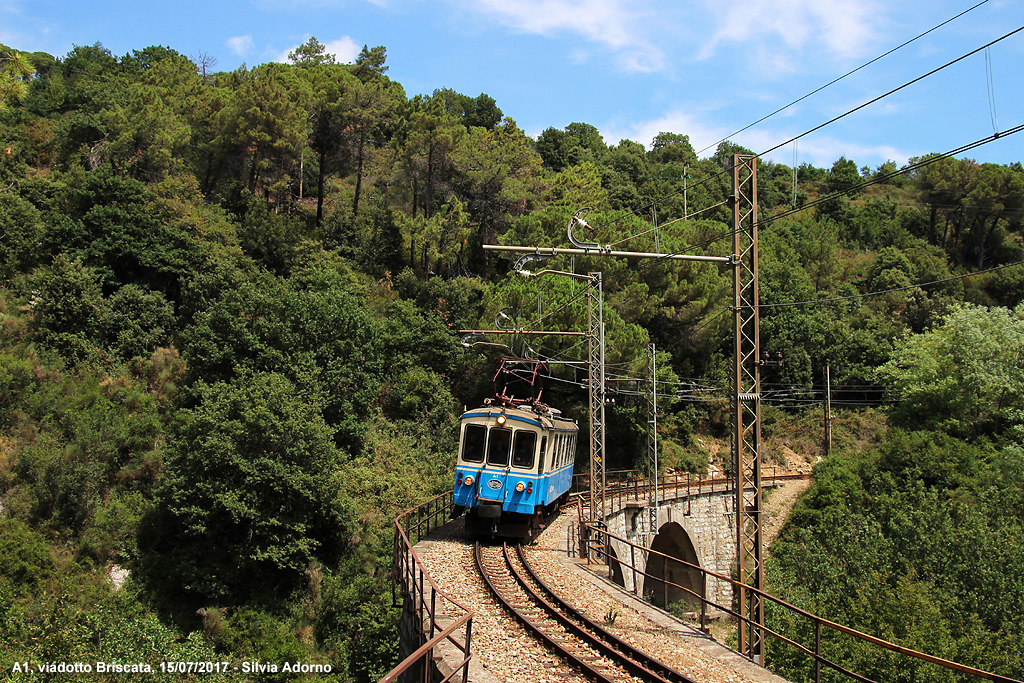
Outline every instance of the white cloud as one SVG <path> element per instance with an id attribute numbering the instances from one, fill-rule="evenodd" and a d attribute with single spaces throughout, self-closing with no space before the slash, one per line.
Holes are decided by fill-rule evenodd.
<path id="1" fill-rule="evenodd" d="M 334 55 L 337 61 L 341 63 L 353 63 L 358 56 L 361 50 L 361 46 L 357 44 L 350 36 L 343 36 L 342 38 L 326 43 L 326 51 L 330 54 Z"/>
<path id="2" fill-rule="evenodd" d="M 774 38 L 780 39 L 784 47 L 790 50 L 812 49 L 816 47 L 835 56 L 846 58 L 862 55 L 871 50 L 878 26 L 883 20 L 883 7 L 872 1 L 850 3 L 844 0 L 750 0 L 721 9 L 722 5 L 716 2 L 713 7 L 708 3 L 713 16 L 721 17 L 717 28 L 698 54 L 703 60 L 711 57 L 720 46 L 726 43 L 739 43 L 741 49 L 753 49 L 764 54 L 775 53 L 775 59 L 784 64 L 784 58 L 778 54 L 779 45 L 772 45 Z"/>
<path id="3" fill-rule="evenodd" d="M 658 71 L 666 65 L 663 52 L 649 41 L 643 29 L 644 13 L 638 10 L 638 3 L 627 0 L 450 0 L 465 10 L 491 16 L 504 25 L 521 32 L 551 37 L 575 34 L 590 42 L 596 43 L 616 53 L 624 70 L 645 72 Z"/>
<path id="4" fill-rule="evenodd" d="M 827 136 L 806 141 L 802 140 L 798 142 L 798 164 L 806 162 L 818 167 L 829 168 L 841 157 L 854 160 L 861 166 L 867 165 L 874 168 L 889 160 L 895 161 L 899 167 L 905 164 L 912 155 L 907 152 L 888 145 L 864 145 L 836 139 Z M 785 150 L 779 150 L 777 162 L 787 164 L 792 164 L 792 144 Z"/>
<path id="5" fill-rule="evenodd" d="M 231 37 L 226 41 L 226 45 L 236 54 L 242 57 L 246 56 L 253 49 L 253 38 L 249 35 Z"/>
<path id="6" fill-rule="evenodd" d="M 707 124 L 689 111 L 672 110 L 655 119 L 637 122 L 622 126 L 613 123 L 603 128 L 602 134 L 607 144 L 616 144 L 626 138 L 642 144 L 649 148 L 654 138 L 661 132 L 670 132 L 688 136 L 695 151 L 714 144 L 731 131 L 720 127 Z"/>
<path id="7" fill-rule="evenodd" d="M 334 56 L 338 63 L 352 63 L 360 53 L 361 47 L 349 36 L 343 36 L 342 38 L 325 43 L 325 52 Z M 285 50 L 275 57 L 272 61 L 283 63 L 289 63 L 289 54 L 294 52 L 301 44 L 297 44 Z"/>

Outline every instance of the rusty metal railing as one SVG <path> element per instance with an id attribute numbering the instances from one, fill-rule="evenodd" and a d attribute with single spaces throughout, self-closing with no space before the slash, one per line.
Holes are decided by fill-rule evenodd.
<path id="1" fill-rule="evenodd" d="M 668 565 L 673 563 L 701 573 L 702 594 L 708 578 L 714 578 L 738 588 L 740 584 L 736 580 L 658 551 L 637 544 L 590 523 L 583 521 L 581 530 L 581 545 L 590 541 L 590 547 L 603 557 L 605 564 L 609 566 L 612 558 L 622 569 L 632 571 L 634 578 L 634 593 L 642 599 L 646 598 L 637 589 L 636 575 L 652 579 L 661 585 L 666 594 L 669 587 L 680 590 L 701 602 L 701 628 L 705 626 L 706 607 L 710 605 L 734 618 L 754 626 L 748 618 L 727 606 L 720 605 L 691 589 L 668 580 Z M 755 591 L 764 599 L 797 616 L 810 620 L 815 634 L 813 647 L 808 647 L 768 627 L 764 627 L 765 634 L 797 650 L 813 660 L 812 669 L 813 680 L 819 683 L 822 679 L 822 668 L 827 667 L 849 678 L 864 683 L 878 683 L 830 660 L 822 654 L 822 641 L 823 629 L 847 635 L 876 647 L 881 648 L 962 674 L 999 683 L 1023 683 L 1018 680 L 972 667 L 898 645 L 817 616 L 765 592 L 746 586 L 746 591 Z M 624 558 L 613 557 L 608 550 L 613 539 L 630 548 L 630 557 L 628 567 Z M 647 573 L 651 557 L 661 558 L 664 569 L 662 577 Z M 637 567 L 636 557 L 639 552 L 646 561 L 644 570 Z"/>
<path id="2" fill-rule="evenodd" d="M 642 502 L 649 498 L 653 487 L 653 482 L 641 472 L 634 470 L 615 470 L 606 473 L 606 482 L 605 498 L 609 516 L 618 512 L 628 503 Z M 658 479 L 659 498 L 662 502 L 707 493 L 721 493 L 734 490 L 735 479 L 731 477 L 718 477 L 702 478 L 687 472 L 660 475 Z M 765 470 L 762 480 L 764 486 L 773 486 L 783 481 L 804 480 L 811 478 L 809 474 L 780 474 L 774 466 L 770 474 Z M 589 474 L 585 473 L 574 474 L 573 483 L 570 491 L 584 497 L 589 488 Z"/>
<path id="3" fill-rule="evenodd" d="M 421 680 L 425 683 L 433 682 L 431 665 L 435 657 L 435 649 L 449 642 L 461 655 L 461 661 L 457 662 L 442 682 L 451 680 L 461 671 L 461 683 L 467 683 L 471 653 L 471 641 L 473 612 L 440 590 L 415 552 L 414 545 L 432 531 L 449 520 L 452 507 L 452 491 L 448 491 L 398 516 L 395 520 L 395 533 L 393 563 L 393 600 L 397 605 L 400 589 L 403 607 L 414 620 L 420 646 L 382 679 L 380 683 Z M 445 610 L 446 605 L 451 605 L 452 614 Z"/>

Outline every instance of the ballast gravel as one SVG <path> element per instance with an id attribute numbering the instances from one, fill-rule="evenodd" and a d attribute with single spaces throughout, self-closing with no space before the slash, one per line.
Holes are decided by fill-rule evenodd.
<path id="1" fill-rule="evenodd" d="M 567 526 L 574 521 L 575 510 L 564 510 L 526 551 L 528 560 L 544 582 L 562 598 L 622 639 L 700 683 L 750 683 L 783 682 L 781 678 L 751 663 L 712 640 L 698 630 L 659 613 L 648 616 L 629 604 L 634 602 L 646 613 L 659 611 L 646 609 L 630 597 L 595 579 L 566 552 Z M 584 679 L 565 667 L 558 658 L 538 643 L 492 599 L 476 571 L 472 557 L 473 541 L 463 534 L 462 520 L 458 519 L 439 529 L 417 548 L 417 553 L 440 590 L 475 613 L 472 626 L 473 680 L 518 683 L 570 682 Z"/>

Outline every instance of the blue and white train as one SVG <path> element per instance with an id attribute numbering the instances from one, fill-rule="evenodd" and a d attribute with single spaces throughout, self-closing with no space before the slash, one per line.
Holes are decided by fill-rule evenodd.
<path id="1" fill-rule="evenodd" d="M 539 403 L 493 402 L 488 400 L 483 407 L 466 411 L 462 416 L 454 495 L 456 510 L 466 509 L 466 530 L 471 534 L 529 539 L 544 526 L 547 516 L 555 511 L 565 499 L 572 482 L 578 427 L 577 422 L 561 417 L 560 411 Z"/>

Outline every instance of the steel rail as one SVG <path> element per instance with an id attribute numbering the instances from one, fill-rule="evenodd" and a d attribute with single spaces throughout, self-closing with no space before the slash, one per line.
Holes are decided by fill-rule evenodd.
<path id="1" fill-rule="evenodd" d="M 539 625 L 532 620 L 512 603 L 497 587 L 494 582 L 494 578 L 487 570 L 484 563 L 481 544 L 477 542 L 474 547 L 474 559 L 479 573 L 489 590 L 504 607 L 509 612 L 529 631 L 546 646 L 557 653 L 572 667 L 576 668 L 586 676 L 603 683 L 615 683 L 616 679 L 586 661 L 549 635 L 540 629 Z"/>
<path id="2" fill-rule="evenodd" d="M 659 679 L 677 683 L 695 683 L 695 681 L 648 654 L 632 646 L 589 618 L 554 592 L 550 587 L 545 584 L 529 563 L 522 546 L 517 546 L 517 556 L 532 580 L 540 587 L 557 610 L 582 623 L 584 627 L 597 637 L 597 644 L 613 658 L 624 658 L 624 662 L 635 663 L 639 668 L 635 675 L 657 675 Z"/>
<path id="3" fill-rule="evenodd" d="M 521 546 L 517 546 L 517 556 L 529 576 L 548 597 L 542 596 L 513 564 L 510 547 L 506 543 L 502 550 L 505 567 L 520 589 L 555 622 L 584 645 L 602 655 L 624 670 L 628 676 L 652 683 L 695 683 L 694 681 L 661 662 L 629 645 L 565 602 L 541 581 L 527 560 Z M 499 600 L 523 623 L 546 642 L 551 643 L 553 639 L 540 629 L 540 623 L 526 615 L 503 596 L 496 593 Z M 615 680 L 583 660 L 584 670 L 587 675 L 600 676 L 599 680 Z M 554 641 L 554 646 L 577 667 L 581 661 L 579 657 Z M 485 578 L 491 590 L 495 590 L 494 583 Z M 475 553 L 481 553 L 480 544 L 476 545 Z M 477 566 L 483 566 L 481 558 Z"/>

